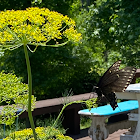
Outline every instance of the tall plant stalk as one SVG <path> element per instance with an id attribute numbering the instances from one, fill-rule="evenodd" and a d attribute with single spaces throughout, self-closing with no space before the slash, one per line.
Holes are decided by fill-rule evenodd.
<path id="1" fill-rule="evenodd" d="M 28 101 L 28 115 L 31 127 L 33 131 L 34 139 L 37 140 L 36 132 L 35 131 L 35 127 L 32 114 L 31 107 L 31 103 L 32 89 L 32 80 L 31 69 L 29 57 L 28 55 L 27 44 L 24 44 L 24 50 L 26 62 L 27 67 L 28 79 L 29 92 Z"/>

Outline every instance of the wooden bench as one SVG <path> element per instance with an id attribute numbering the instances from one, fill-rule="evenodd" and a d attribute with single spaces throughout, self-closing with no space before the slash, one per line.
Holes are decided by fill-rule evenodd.
<path id="1" fill-rule="evenodd" d="M 63 115 L 64 119 L 62 123 L 65 129 L 67 129 L 67 133 L 72 134 L 79 134 L 80 132 L 80 115 L 78 113 L 82 106 L 81 104 L 73 104 L 69 106 L 64 110 L 64 111 Z M 67 97 L 60 97 L 62 98 L 58 98 L 43 100 L 37 101 L 34 111 L 32 113 L 33 117 L 40 115 L 53 113 L 56 112 L 60 112 L 63 106 L 63 102 L 66 100 L 67 100 Z M 94 93 L 86 93 L 84 94 L 76 95 L 69 97 L 68 98 L 68 100 L 72 101 L 85 100 L 92 98 L 94 98 L 98 96 Z M 26 120 L 28 127 L 29 127 L 28 115 L 26 111 L 21 114 L 19 118 L 27 118 L 27 122 Z"/>
<path id="2" fill-rule="evenodd" d="M 121 119 L 122 115 L 126 114 L 127 115 L 128 113 L 137 111 L 138 107 L 138 101 L 134 100 L 130 100 L 132 101 L 126 101 L 118 103 L 119 108 L 116 108 L 113 112 L 113 110 L 110 105 L 101 106 L 96 108 L 93 108 L 89 111 L 88 109 L 80 110 L 78 113 L 78 114 L 88 116 L 92 119 L 92 123 L 90 128 L 88 132 L 90 137 L 93 139 L 91 140 L 102 140 L 107 138 L 109 134 L 110 134 L 120 129 L 125 129 L 134 126 L 136 126 L 136 122 L 128 121 L 128 119 L 121 120 Z M 116 120 L 117 118 L 122 121 L 113 122 L 109 121 L 106 123 L 107 118 L 109 120 L 111 116 L 116 116 Z"/>

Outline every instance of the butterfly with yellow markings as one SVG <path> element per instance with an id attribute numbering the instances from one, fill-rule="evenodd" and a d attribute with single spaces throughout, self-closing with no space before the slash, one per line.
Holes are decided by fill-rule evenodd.
<path id="1" fill-rule="evenodd" d="M 113 109 L 114 111 L 116 107 L 118 107 L 117 103 L 117 99 L 115 93 L 116 92 L 124 92 L 125 90 L 131 82 L 135 74 L 136 70 L 136 68 L 132 67 L 126 67 L 122 69 L 119 69 L 121 61 L 120 59 L 119 61 L 115 62 L 104 74 L 100 79 L 96 87 L 95 86 L 95 90 L 98 95 L 98 97 L 99 101 L 98 99 L 99 102 L 103 95 L 105 98 L 110 104 Z"/>

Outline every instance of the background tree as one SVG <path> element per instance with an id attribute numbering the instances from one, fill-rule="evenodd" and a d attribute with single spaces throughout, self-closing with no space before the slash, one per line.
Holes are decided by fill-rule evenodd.
<path id="1" fill-rule="evenodd" d="M 9 10 L 11 9 L 16 10 L 20 9 L 24 9 L 31 6 L 31 0 L 11 0 L 13 1 L 9 0 L 0 0 L 0 11 L 6 10 L 10 9 Z"/>
<path id="2" fill-rule="evenodd" d="M 79 93 L 90 92 L 92 88 L 92 86 L 88 83 L 92 83 L 90 77 L 93 75 L 88 73 L 89 69 L 90 71 L 91 60 L 85 58 L 89 58 L 88 53 L 89 52 L 86 53 L 84 49 L 82 50 L 82 48 L 78 51 L 84 51 L 83 56 L 74 55 L 73 53 L 79 49 L 73 50 L 75 49 L 72 45 L 68 46 L 66 44 L 66 46 L 58 48 L 44 47 L 38 47 L 38 52 L 37 50 L 34 54 L 30 53 L 29 55 L 31 62 L 32 71 L 33 83 L 33 87 L 34 93 L 38 98 L 36 99 L 42 99 L 55 97 L 62 96 L 62 94 L 67 88 L 68 90 L 72 88 L 75 93 Z M 8 51 L 8 50 L 4 52 L 4 54 L 1 58 L 2 66 L 0 67 L 6 71 L 4 72 L 14 72 L 17 76 L 24 77 L 24 81 L 27 82 L 27 76 L 26 74 L 24 53 L 22 49 L 19 48 L 18 50 Z"/>
<path id="3" fill-rule="evenodd" d="M 106 49 L 104 53 L 105 59 L 107 62 L 109 58 L 108 56 L 112 53 L 112 51 L 118 52 L 122 55 L 120 58 L 125 61 L 122 62 L 131 65 L 137 65 L 137 68 L 140 64 L 138 60 L 139 60 L 139 36 L 140 32 L 139 27 L 140 29 L 139 22 L 140 18 L 138 16 L 140 12 L 139 7 L 140 1 L 136 0 L 135 1 L 115 0 L 109 0 L 100 2 L 97 0 L 95 5 L 90 6 L 90 10 L 94 12 L 89 22 L 91 23 L 88 32 L 93 38 L 94 40 L 102 42 L 105 45 Z M 130 56 L 130 54 L 132 59 L 128 59 Z"/>
<path id="4" fill-rule="evenodd" d="M 52 10 L 56 11 L 65 15 L 68 15 L 69 13 L 70 7 L 74 0 L 66 0 L 68 1 L 62 0 L 11 0 L 13 1 L 9 0 L 0 0 L 0 9 L 1 11 L 6 10 L 14 9 L 12 10 L 27 9 L 25 8 L 36 6 L 42 8 L 40 7 L 45 7 L 51 10 Z"/>

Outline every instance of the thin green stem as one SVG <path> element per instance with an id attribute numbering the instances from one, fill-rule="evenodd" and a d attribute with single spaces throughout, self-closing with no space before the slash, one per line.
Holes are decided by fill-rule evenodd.
<path id="1" fill-rule="evenodd" d="M 26 62 L 27 67 L 28 79 L 29 92 L 28 101 L 28 115 L 32 130 L 33 131 L 34 139 L 37 140 L 36 132 L 35 131 L 35 127 L 32 115 L 31 107 L 31 103 L 32 89 L 32 81 L 31 68 L 28 54 L 27 45 L 28 44 L 24 44 L 24 50 Z"/>
<path id="2" fill-rule="evenodd" d="M 55 127 L 62 114 L 64 110 L 69 104 L 65 104 L 67 105 L 64 105 L 62 109 L 61 110 L 61 111 L 57 117 L 57 118 L 54 123 L 52 127 Z"/>
<path id="3" fill-rule="evenodd" d="M 83 100 L 79 101 L 75 101 L 65 104 L 61 110 L 61 111 L 55 121 L 52 127 L 55 127 L 63 112 L 66 107 L 74 103 L 85 103 L 85 101 L 81 101 Z"/>
<path id="4" fill-rule="evenodd" d="M 81 100 L 75 101 L 68 103 L 64 104 L 64 105 L 59 114 L 54 123 L 52 127 L 55 127 L 63 112 L 66 107 L 72 104 L 77 103 L 75 104 L 82 103 L 86 104 L 89 110 L 92 108 L 90 107 L 96 107 L 97 103 L 96 102 L 97 98 L 92 98 L 88 100 Z"/>

